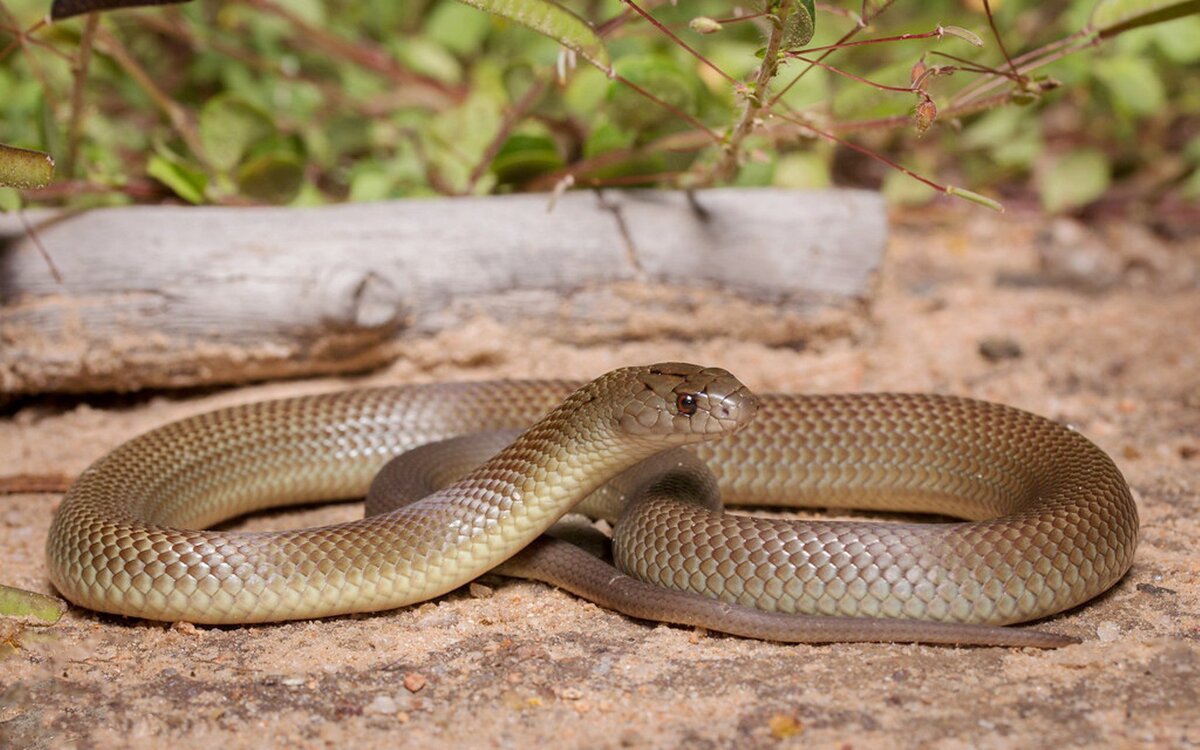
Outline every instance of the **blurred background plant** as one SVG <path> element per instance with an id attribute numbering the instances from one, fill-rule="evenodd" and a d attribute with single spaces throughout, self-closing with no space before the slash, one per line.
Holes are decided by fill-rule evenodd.
<path id="1" fill-rule="evenodd" d="M 80 207 L 137 202 L 312 204 L 446 194 L 473 194 L 602 185 L 691 187 L 718 184 L 797 187 L 880 186 L 894 202 L 923 202 L 941 192 L 986 194 L 1011 205 L 1038 204 L 1051 211 L 1116 212 L 1121 215 L 1195 214 L 1200 195 L 1200 2 L 1153 0 L 840 0 L 759 0 L 742 6 L 722 0 L 657 1 L 445 0 L 215 0 L 95 14 L 46 23 L 47 0 L 0 0 L 0 144 L 48 153 L 57 161 L 57 178 L 50 182 L 46 155 L 0 148 L 0 183 L 31 189 L 0 188 L 0 210 L 28 203 Z M 137 0 L 59 0 L 77 7 L 113 7 Z"/>

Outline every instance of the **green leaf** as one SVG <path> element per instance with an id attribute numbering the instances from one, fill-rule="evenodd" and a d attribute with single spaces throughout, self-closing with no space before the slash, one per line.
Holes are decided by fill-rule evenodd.
<path id="1" fill-rule="evenodd" d="M 147 174 L 165 185 L 182 199 L 194 204 L 204 203 L 208 179 L 202 170 L 188 163 L 164 147 L 156 145 L 156 152 L 149 159 L 146 169 Z"/>
<path id="2" fill-rule="evenodd" d="M 399 61 L 416 72 L 422 73 L 440 81 L 453 84 L 459 83 L 462 79 L 463 71 L 458 59 L 448 50 L 430 40 L 420 37 L 413 37 L 395 41 L 392 47 Z"/>
<path id="3" fill-rule="evenodd" d="M 199 119 L 200 136 L 207 160 L 215 169 L 225 172 L 231 171 L 257 142 L 275 133 L 276 128 L 268 114 L 241 98 L 231 94 L 220 94 L 209 99 L 201 111 Z"/>
<path id="4" fill-rule="evenodd" d="M 33 617 L 47 623 L 56 623 L 65 611 L 63 603 L 58 599 L 41 594 L 11 587 L 0 584 L 0 616 L 21 617 Z"/>
<path id="5" fill-rule="evenodd" d="M 592 158 L 613 151 L 630 147 L 634 141 L 634 136 L 621 130 L 611 122 L 602 119 L 591 131 L 583 145 L 583 158 Z"/>
<path id="6" fill-rule="evenodd" d="M 1200 33 L 1200 15 L 1184 18 L 1174 23 L 1160 26 L 1155 29 L 1155 41 L 1165 56 L 1177 65 L 1189 65 L 1200 62 Z"/>
<path id="7" fill-rule="evenodd" d="M 480 53 L 480 49 L 492 26 L 493 21 L 486 15 L 478 13 L 460 2 L 443 1 L 436 6 L 428 16 L 424 25 L 424 36 L 448 50 L 462 57 L 474 56 Z"/>
<path id="8" fill-rule="evenodd" d="M 295 154 L 286 152 L 279 152 L 262 155 L 251 159 L 238 169 L 237 177 L 239 193 L 260 202 L 274 204 L 285 204 L 291 202 L 298 195 L 303 182 L 304 174 L 303 160 Z"/>
<path id="9" fill-rule="evenodd" d="M 1150 60 L 1128 54 L 1096 60 L 1093 66 L 1094 75 L 1102 82 L 1112 95 L 1116 108 L 1141 116 L 1152 115 L 1164 108 L 1167 102 L 1166 89 Z"/>
<path id="10" fill-rule="evenodd" d="M 816 189 L 828 187 L 833 183 L 828 157 L 812 152 L 798 152 L 782 156 L 777 163 L 772 180 L 773 186 L 797 189 Z"/>
<path id="11" fill-rule="evenodd" d="M 394 178 L 381 167 L 376 166 L 369 168 L 358 169 L 351 179 L 348 200 L 352 202 L 359 202 L 380 201 L 389 197 L 395 184 Z"/>
<path id="12" fill-rule="evenodd" d="M 814 0 L 796 0 L 785 22 L 783 41 L 784 48 L 789 49 L 804 47 L 812 38 L 815 31 L 815 5 Z"/>
<path id="13" fill-rule="evenodd" d="M 18 190 L 11 188 L 0 188 L 0 213 L 7 213 L 19 210 L 22 205 L 22 197 Z"/>
<path id="14" fill-rule="evenodd" d="M 647 91 L 658 99 L 687 114 L 695 114 L 697 102 L 696 77 L 683 70 L 674 58 L 664 54 L 632 55 L 622 57 L 616 64 L 616 72 L 623 78 Z M 612 121 L 625 131 L 639 133 L 652 127 L 677 118 L 673 112 L 651 101 L 621 81 L 613 81 L 609 84 L 607 109 Z"/>
<path id="15" fill-rule="evenodd" d="M 517 133 L 510 136 L 498 152 L 491 165 L 491 169 L 500 183 L 512 184 L 525 182 L 532 178 L 561 168 L 564 163 L 555 143 L 549 136 L 524 134 Z"/>
<path id="16" fill-rule="evenodd" d="M 954 186 L 947 186 L 946 191 L 948 195 L 955 196 L 988 208 L 1000 213 L 1004 213 L 1004 208 L 1001 203 L 993 199 L 966 189 Z"/>
<path id="17" fill-rule="evenodd" d="M 773 162 L 769 162 L 754 160 L 749 160 L 740 167 L 733 181 L 734 185 L 738 187 L 763 187 L 771 184 L 774 176 L 775 166 Z"/>
<path id="18" fill-rule="evenodd" d="M 0 187 L 12 187 L 20 189 L 40 188 L 49 184 L 54 175 L 54 160 L 47 153 L 7 146 L 0 144 Z"/>
<path id="19" fill-rule="evenodd" d="M 1040 187 L 1043 205 L 1048 211 L 1057 212 L 1086 205 L 1102 195 L 1109 186 L 1111 179 L 1109 161 L 1102 151 L 1094 149 L 1079 149 L 1061 156 L 1042 176 Z"/>
<path id="20" fill-rule="evenodd" d="M 611 66 L 609 55 L 603 41 L 586 21 L 569 10 L 550 0 L 459 0 L 466 4 L 517 23 L 555 40 L 568 49 L 575 51 L 578 55 L 607 73 Z"/>
<path id="21" fill-rule="evenodd" d="M 1200 12 L 1200 0 L 1100 0 L 1093 12 L 1089 25 L 1091 29 L 1103 38 L 1111 37 L 1127 30 L 1163 22 Z"/>
<path id="22" fill-rule="evenodd" d="M 950 25 L 944 25 L 941 30 L 947 35 L 956 37 L 963 40 L 976 47 L 980 48 L 984 47 L 984 42 L 977 34 L 967 29 L 958 26 Z"/>

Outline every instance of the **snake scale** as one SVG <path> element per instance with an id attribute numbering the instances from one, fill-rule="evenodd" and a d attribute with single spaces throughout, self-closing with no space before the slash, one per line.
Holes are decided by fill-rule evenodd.
<path id="1" fill-rule="evenodd" d="M 394 386 L 247 404 L 173 422 L 120 445 L 88 468 L 70 488 L 51 526 L 46 548 L 50 579 L 75 604 L 100 611 L 167 621 L 251 623 L 391 609 L 437 597 L 504 563 L 631 614 L 784 641 L 882 640 L 1056 646 L 1074 641 L 1067 636 L 999 626 L 1041 618 L 1080 604 L 1111 587 L 1131 566 L 1139 524 L 1127 484 L 1110 458 L 1082 435 L 1057 423 L 1010 407 L 962 398 L 918 394 L 754 395 L 725 370 L 675 363 L 618 369 L 582 386 L 564 381 L 510 381 Z M 363 496 L 384 463 L 417 446 L 466 434 L 532 426 L 482 465 L 446 487 L 393 510 L 348 523 L 278 532 L 212 531 L 204 528 L 257 509 Z M 584 497 L 649 460 L 669 463 L 618 523 L 616 559 L 630 578 L 572 546 L 538 537 Z M 715 485 L 729 504 L 830 507 L 943 514 L 965 519 L 957 522 L 787 521 L 719 513 L 704 496 Z M 690 454 L 663 453 L 682 445 Z"/>

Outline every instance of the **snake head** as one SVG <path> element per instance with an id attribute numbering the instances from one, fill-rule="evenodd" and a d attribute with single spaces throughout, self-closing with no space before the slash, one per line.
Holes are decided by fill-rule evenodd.
<path id="1" fill-rule="evenodd" d="M 643 367 L 629 368 L 631 392 L 619 416 L 619 425 L 627 434 L 675 438 L 669 442 L 678 444 L 696 442 L 722 434 L 735 432 L 750 422 L 757 409 L 757 397 L 725 369 L 682 363 L 662 363 Z"/>

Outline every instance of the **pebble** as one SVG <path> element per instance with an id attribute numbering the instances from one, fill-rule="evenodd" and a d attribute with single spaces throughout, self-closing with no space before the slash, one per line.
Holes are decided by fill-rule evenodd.
<path id="1" fill-rule="evenodd" d="M 1097 636 L 1100 641 L 1105 642 L 1112 642 L 1118 639 L 1120 635 L 1120 628 L 1116 623 L 1109 621 L 1101 622 L 1097 627 Z"/>
<path id="2" fill-rule="evenodd" d="M 768 725 L 771 735 L 776 739 L 783 739 L 800 734 L 803 730 L 803 726 L 794 716 L 787 714 L 780 713 L 772 716 L 768 719 Z"/>
<path id="3" fill-rule="evenodd" d="M 992 336 L 979 340 L 978 351 L 983 358 L 990 362 L 997 362 L 1005 360 L 1017 359 L 1023 356 L 1023 350 L 1019 343 L 1013 338 L 1005 336 Z"/>
<path id="4" fill-rule="evenodd" d="M 397 713 L 399 707 L 395 699 L 387 695 L 378 695 L 364 709 L 364 713 L 389 715 Z"/>
<path id="5" fill-rule="evenodd" d="M 472 581 L 469 585 L 469 593 L 471 597 L 478 599 L 485 599 L 490 598 L 494 595 L 494 590 L 488 586 Z"/>
<path id="6" fill-rule="evenodd" d="M 403 679 L 403 686 L 410 692 L 415 693 L 424 688 L 427 683 L 427 678 L 419 673 L 407 673 Z"/>

